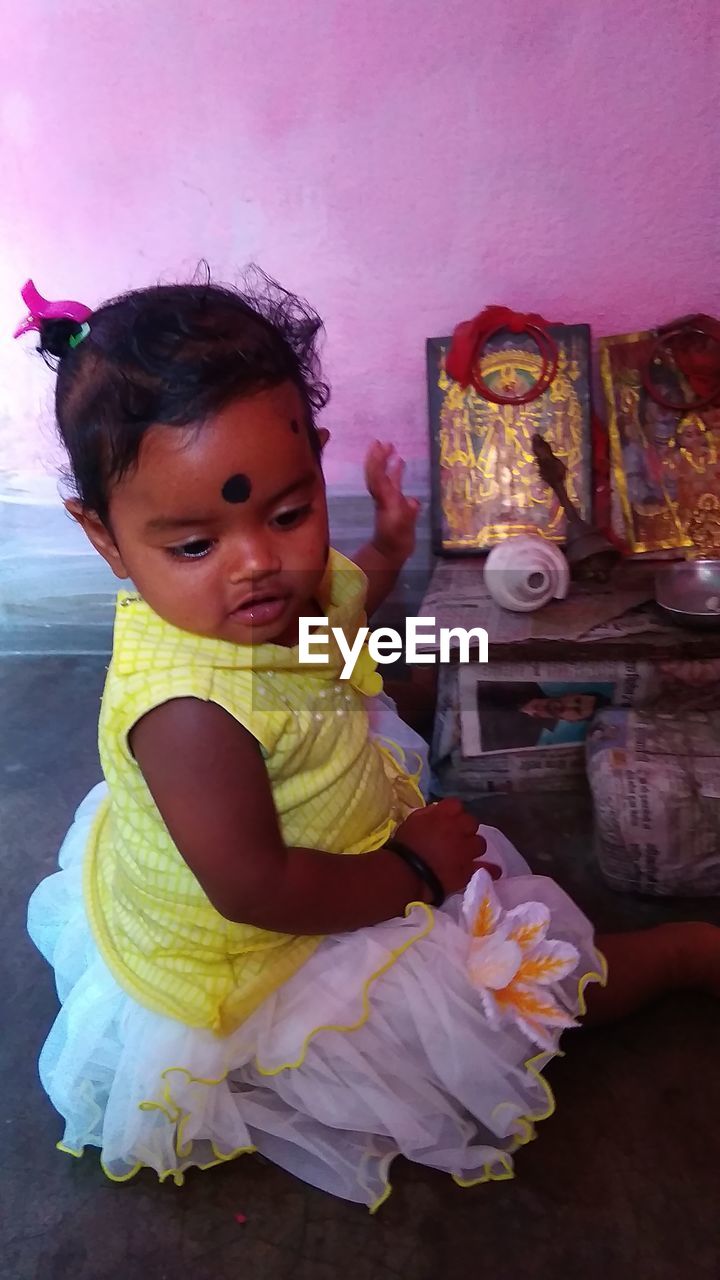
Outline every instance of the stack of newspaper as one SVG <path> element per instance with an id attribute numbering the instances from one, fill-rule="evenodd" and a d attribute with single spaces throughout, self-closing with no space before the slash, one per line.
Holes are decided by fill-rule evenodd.
<path id="1" fill-rule="evenodd" d="M 656 708 L 604 710 L 595 721 L 587 742 L 587 764 L 595 811 L 596 852 L 601 872 L 612 888 L 648 894 L 710 896 L 720 894 L 720 700 L 716 683 L 700 697 L 690 689 L 676 707 L 669 698 Z"/>
<path id="2" fill-rule="evenodd" d="M 561 662 L 466 664 L 439 667 L 438 701 L 431 755 L 435 793 L 464 795 L 532 789 L 571 790 L 583 785 L 585 776 L 585 741 L 595 715 L 604 707 L 641 705 L 655 700 L 663 677 L 656 663 L 599 661 L 595 663 Z"/>

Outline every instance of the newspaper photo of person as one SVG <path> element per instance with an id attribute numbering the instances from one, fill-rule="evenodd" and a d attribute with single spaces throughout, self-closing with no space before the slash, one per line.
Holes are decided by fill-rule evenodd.
<path id="1" fill-rule="evenodd" d="M 533 682 L 507 682 L 495 684 L 479 682 L 475 689 L 480 749 L 483 754 L 504 751 L 514 751 L 583 743 L 592 719 L 599 710 L 611 704 L 614 687 L 610 684 L 579 683 L 557 684 L 541 684 Z"/>

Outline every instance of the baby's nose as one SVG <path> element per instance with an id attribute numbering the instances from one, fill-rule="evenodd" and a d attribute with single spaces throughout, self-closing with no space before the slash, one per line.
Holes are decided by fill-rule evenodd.
<path id="1" fill-rule="evenodd" d="M 281 567 L 281 563 L 276 551 L 270 542 L 263 539 L 257 539 L 250 541 L 244 540 L 243 545 L 233 549 L 232 566 L 230 573 L 231 582 L 237 582 L 265 576 L 278 572 Z"/>

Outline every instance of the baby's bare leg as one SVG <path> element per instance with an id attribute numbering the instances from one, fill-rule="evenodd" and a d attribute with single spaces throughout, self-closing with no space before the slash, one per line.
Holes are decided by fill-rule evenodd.
<path id="1" fill-rule="evenodd" d="M 597 936 L 596 944 L 608 961 L 608 983 L 604 989 L 594 984 L 586 989 L 587 1012 L 583 1025 L 598 1025 L 621 1018 L 638 1010 L 665 994 L 673 991 L 696 989 L 720 997 L 720 928 L 712 924 L 694 922 L 663 924 L 647 930 Z"/>

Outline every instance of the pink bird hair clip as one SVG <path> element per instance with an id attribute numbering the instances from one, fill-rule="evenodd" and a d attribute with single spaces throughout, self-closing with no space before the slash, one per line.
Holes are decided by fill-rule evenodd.
<path id="1" fill-rule="evenodd" d="M 69 300 L 49 301 L 42 297 L 31 280 L 28 280 L 21 291 L 21 295 L 28 308 L 28 315 L 15 331 L 13 337 L 17 338 L 32 330 L 40 330 L 42 321 L 64 319 L 77 323 L 80 327 L 79 332 L 69 340 L 69 345 L 74 348 L 89 334 L 90 328 L 87 322 L 93 310 L 80 302 Z"/>

